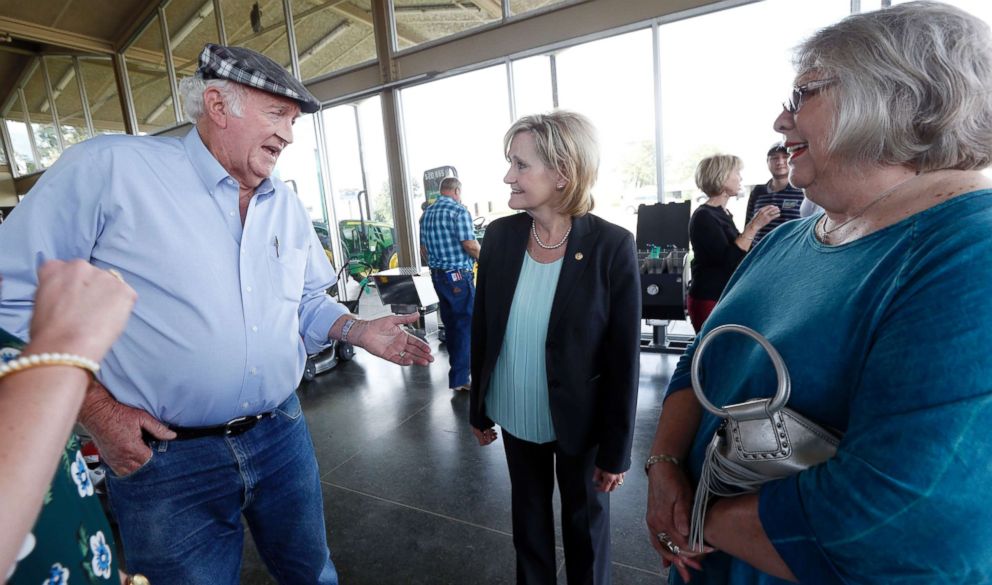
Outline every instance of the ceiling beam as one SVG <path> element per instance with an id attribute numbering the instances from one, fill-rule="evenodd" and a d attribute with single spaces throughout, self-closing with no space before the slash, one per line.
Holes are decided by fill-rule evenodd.
<path id="1" fill-rule="evenodd" d="M 146 2 L 136 10 L 132 12 L 133 16 L 121 32 L 116 38 L 113 44 L 115 51 L 121 51 L 127 48 L 134 43 L 146 27 L 157 14 L 158 8 L 163 0 L 146 0 Z"/>
<path id="2" fill-rule="evenodd" d="M 491 18 L 494 19 L 499 20 L 503 18 L 502 3 L 500 0 L 473 0 L 473 3 L 477 6 Z"/>
<path id="3" fill-rule="evenodd" d="M 9 34 L 15 38 L 98 54 L 107 55 L 113 54 L 114 48 L 112 44 L 101 39 L 41 25 L 17 19 L 0 16 L 0 32 Z"/>
<path id="4" fill-rule="evenodd" d="M 75 76 L 75 67 L 70 66 L 56 83 L 52 86 L 52 101 L 56 101 L 61 95 L 69 83 Z M 47 113 L 49 106 L 49 101 L 46 99 L 41 105 L 40 110 Z"/>
<path id="5" fill-rule="evenodd" d="M 373 29 L 372 14 L 347 3 L 344 4 L 330 7 L 330 10 L 343 16 L 349 19 L 360 23 Z M 419 44 L 428 40 L 428 38 L 414 31 L 408 27 L 402 26 L 398 22 L 396 26 L 398 39 L 414 44 Z"/>
<path id="6" fill-rule="evenodd" d="M 317 41 L 299 55 L 299 62 L 301 66 L 316 54 L 341 35 L 345 30 L 351 26 L 351 21 L 345 20 L 332 29 L 329 33 Z"/>
<path id="7" fill-rule="evenodd" d="M 212 14 L 214 9 L 213 0 L 206 0 L 192 17 L 185 22 L 174 34 L 170 34 L 170 45 L 174 51 L 178 46 L 187 36 L 193 32 L 200 23 Z"/>
<path id="8" fill-rule="evenodd" d="M 347 49 L 340 53 L 324 66 L 314 77 L 318 77 L 334 71 L 339 68 L 338 63 L 346 57 L 350 53 L 356 49 L 363 43 L 373 36 L 371 30 L 360 39 Z"/>

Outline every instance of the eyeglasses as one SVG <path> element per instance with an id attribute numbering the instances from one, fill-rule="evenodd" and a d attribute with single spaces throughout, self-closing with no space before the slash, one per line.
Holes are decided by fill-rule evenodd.
<path id="1" fill-rule="evenodd" d="M 786 102 L 783 102 L 783 108 L 791 114 L 796 114 L 801 107 L 805 97 L 814 95 L 825 88 L 837 82 L 837 77 L 833 77 L 818 80 L 814 80 L 802 85 L 793 87 L 790 97 Z"/>

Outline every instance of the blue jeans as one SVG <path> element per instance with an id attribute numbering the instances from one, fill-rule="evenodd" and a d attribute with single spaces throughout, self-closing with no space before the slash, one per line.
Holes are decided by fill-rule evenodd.
<path id="1" fill-rule="evenodd" d="M 243 514 L 265 565 L 281 585 L 335 585 L 339 582 L 327 545 L 319 475 L 311 438 L 296 393 L 249 431 L 234 437 L 210 437 L 180 441 L 151 441 L 152 459 L 128 476 L 119 477 L 107 469 L 108 498 L 119 523 L 127 570 L 144 574 L 152 583 L 194 585 L 238 585 L 243 547 Z"/>
<path id="2" fill-rule="evenodd" d="M 453 282 L 446 273 L 432 270 L 432 281 L 439 298 L 439 307 L 440 317 L 445 329 L 445 342 L 449 356 L 449 388 L 455 388 L 469 383 L 471 325 L 475 291 L 473 270 L 465 269 L 459 271 L 463 279 Z"/>

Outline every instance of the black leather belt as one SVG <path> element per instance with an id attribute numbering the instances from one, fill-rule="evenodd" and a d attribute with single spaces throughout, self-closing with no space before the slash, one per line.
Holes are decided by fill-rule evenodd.
<path id="1" fill-rule="evenodd" d="M 191 427 L 169 426 L 177 435 L 174 440 L 186 440 L 214 436 L 221 436 L 230 437 L 237 436 L 246 432 L 253 428 L 261 419 L 269 413 L 239 417 L 219 425 L 199 427 Z"/>

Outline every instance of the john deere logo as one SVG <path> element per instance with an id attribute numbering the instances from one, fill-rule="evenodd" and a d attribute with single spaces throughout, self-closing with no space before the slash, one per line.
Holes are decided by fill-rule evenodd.
<path id="1" fill-rule="evenodd" d="M 10 347 L 4 347 L 0 349 L 0 362 L 5 363 L 9 362 L 17 358 L 21 353 L 19 349 L 14 348 Z"/>

